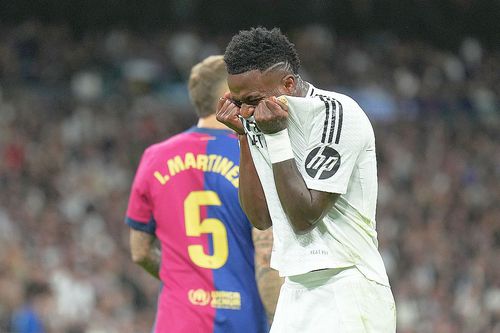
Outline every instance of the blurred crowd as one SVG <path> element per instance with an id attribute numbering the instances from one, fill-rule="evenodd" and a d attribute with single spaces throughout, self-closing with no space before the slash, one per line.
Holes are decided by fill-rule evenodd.
<path id="1" fill-rule="evenodd" d="M 143 148 L 191 126 L 195 120 L 185 85 L 191 66 L 209 54 L 222 53 L 231 35 L 207 35 L 197 29 L 140 35 L 123 29 L 75 36 L 64 26 L 50 26 L 29 22 L 13 27 L 0 26 L 0 332 L 15 332 L 21 318 L 36 317 L 49 333 L 149 332 L 153 321 L 159 283 L 135 266 L 129 258 L 127 226 L 123 223 L 129 188 Z M 465 38 L 457 50 L 447 50 L 414 40 L 401 40 L 386 32 L 358 38 L 344 38 L 318 24 L 287 31 L 302 57 L 302 76 L 317 86 L 347 93 L 358 101 L 374 123 L 379 157 L 379 198 L 377 218 L 380 244 L 397 303 L 399 333 L 457 332 L 480 333 L 500 332 L 500 75 L 500 50 L 487 50 L 475 38 Z"/>

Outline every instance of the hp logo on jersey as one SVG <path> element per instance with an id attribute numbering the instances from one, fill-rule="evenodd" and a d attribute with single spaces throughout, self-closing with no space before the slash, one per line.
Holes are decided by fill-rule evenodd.
<path id="1" fill-rule="evenodd" d="M 336 173 L 339 168 L 341 161 L 340 155 L 336 150 L 332 148 L 327 146 L 319 147 L 312 150 L 308 155 L 305 162 L 305 167 L 307 174 L 311 177 L 315 179 L 326 179 L 332 177 Z"/>

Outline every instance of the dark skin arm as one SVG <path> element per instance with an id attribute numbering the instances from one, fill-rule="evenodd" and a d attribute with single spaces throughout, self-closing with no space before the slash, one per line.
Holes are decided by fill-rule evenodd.
<path id="1" fill-rule="evenodd" d="M 260 230 L 265 230 L 272 226 L 272 223 L 267 204 L 262 186 L 252 159 L 248 142 L 246 135 L 239 135 L 240 149 L 240 156 L 239 197 L 240 204 L 243 210 L 254 227 Z"/>
<path id="2" fill-rule="evenodd" d="M 272 224 L 263 189 L 252 159 L 245 133 L 241 122 L 238 117 L 240 114 L 240 108 L 231 102 L 228 92 L 224 97 L 219 100 L 216 114 L 217 120 L 225 124 L 232 129 L 238 134 L 240 145 L 240 157 L 239 196 L 239 200 L 243 210 L 254 227 L 261 230 L 269 228 Z"/>
<path id="3" fill-rule="evenodd" d="M 303 178 L 298 169 L 294 158 L 277 163 L 273 163 L 273 173 L 279 198 L 284 210 L 288 217 L 295 232 L 300 234 L 311 230 L 317 222 L 321 220 L 332 207 L 340 194 L 329 193 L 308 189 Z M 261 101 L 255 109 L 254 116 L 257 123 L 262 132 L 272 134 L 287 128 L 288 109 L 286 105 L 279 101 L 274 97 L 270 97 Z"/>
<path id="4" fill-rule="evenodd" d="M 308 231 L 312 229 L 316 223 L 320 221 L 333 206 L 339 195 L 337 194 L 318 191 L 308 189 L 302 176 L 298 170 L 294 159 L 288 160 L 273 164 L 273 173 L 279 198 L 284 210 L 290 221 L 295 232 L 300 234 Z"/>
<path id="5" fill-rule="evenodd" d="M 142 267 L 146 271 L 154 277 L 159 279 L 160 259 L 160 253 L 159 249 L 155 247 L 154 243 L 156 239 L 153 235 L 140 231 L 134 229 L 130 229 L 130 247 L 131 255 L 133 262 Z"/>

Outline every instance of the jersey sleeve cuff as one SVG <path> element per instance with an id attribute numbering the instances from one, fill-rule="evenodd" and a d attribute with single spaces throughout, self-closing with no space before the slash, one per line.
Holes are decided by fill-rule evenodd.
<path id="1" fill-rule="evenodd" d="M 125 223 L 131 228 L 135 230 L 141 231 L 149 234 L 154 235 L 156 230 L 156 222 L 153 217 L 147 222 L 140 222 L 129 217 L 125 217 Z"/>

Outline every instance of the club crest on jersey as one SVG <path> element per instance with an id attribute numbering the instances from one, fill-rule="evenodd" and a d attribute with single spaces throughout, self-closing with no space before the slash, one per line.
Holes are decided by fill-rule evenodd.
<path id="1" fill-rule="evenodd" d="M 340 154 L 334 149 L 330 147 L 326 146 L 317 147 L 310 152 L 307 156 L 305 163 L 305 167 L 307 174 L 311 177 L 315 179 L 326 179 L 332 177 L 336 173 L 340 166 L 341 160 Z"/>
<path id="2" fill-rule="evenodd" d="M 188 297 L 191 303 L 197 305 L 203 306 L 207 305 L 210 301 L 210 293 L 202 289 L 197 289 L 195 290 L 191 289 L 188 294 Z"/>

